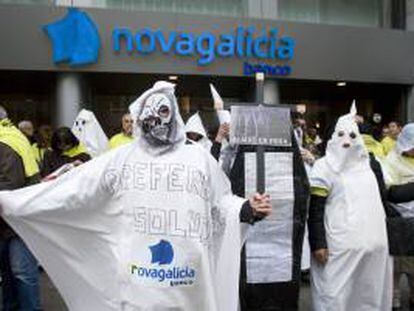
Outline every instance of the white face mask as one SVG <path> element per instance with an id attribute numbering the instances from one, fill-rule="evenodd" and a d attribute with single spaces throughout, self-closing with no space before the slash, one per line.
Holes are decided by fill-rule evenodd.
<path id="1" fill-rule="evenodd" d="M 150 96 L 145 102 L 142 112 L 139 117 L 139 122 L 141 125 L 144 136 L 151 144 L 169 144 L 169 138 L 172 128 L 172 123 L 173 115 L 172 104 L 168 97 L 164 94 L 160 93 L 157 93 Z"/>
<path id="2" fill-rule="evenodd" d="M 329 164 L 336 172 L 338 172 L 348 168 L 352 168 L 356 164 L 364 162 L 365 163 L 368 158 L 368 154 L 361 136 L 357 125 L 355 121 L 355 111 L 352 111 L 351 113 L 341 117 L 338 121 L 333 134 L 327 145 L 326 157 Z"/>

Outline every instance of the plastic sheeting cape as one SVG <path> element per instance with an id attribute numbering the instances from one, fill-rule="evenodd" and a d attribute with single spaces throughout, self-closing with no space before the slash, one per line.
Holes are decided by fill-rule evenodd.
<path id="1" fill-rule="evenodd" d="M 213 158 L 200 147 L 180 140 L 169 152 L 157 155 L 142 149 L 142 145 L 137 141 L 107 153 L 76 168 L 56 180 L 15 191 L 0 192 L 0 201 L 5 219 L 23 239 L 48 273 L 61 294 L 70 310 L 81 311 L 149 310 L 222 311 L 236 311 L 238 302 L 238 284 L 242 227 L 239 218 L 239 212 L 244 200 L 231 194 L 230 183 Z"/>
<path id="2" fill-rule="evenodd" d="M 79 141 L 85 145 L 87 149 L 89 154 L 93 157 L 99 156 L 101 154 L 107 151 L 108 147 L 108 139 L 93 112 L 85 109 L 82 109 L 78 115 L 72 127 L 72 131 Z"/>
<path id="3" fill-rule="evenodd" d="M 414 164 L 401 154 L 414 148 L 414 123 L 405 125 L 397 140 L 396 147 L 390 152 L 386 158 L 381 161 L 384 174 L 387 185 L 401 185 L 414 181 Z M 390 254 L 397 256 L 414 256 L 414 245 L 412 237 L 414 236 L 414 201 L 396 204 L 391 204 L 391 207 L 395 209 L 400 215 L 387 218 L 387 226 Z"/>

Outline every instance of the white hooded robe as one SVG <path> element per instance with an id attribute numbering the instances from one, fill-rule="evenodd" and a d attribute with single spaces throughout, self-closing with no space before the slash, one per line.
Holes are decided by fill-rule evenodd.
<path id="1" fill-rule="evenodd" d="M 165 311 L 176 310 L 195 311 L 236 311 L 238 303 L 238 287 L 242 226 L 239 219 L 239 213 L 244 200 L 232 195 L 229 181 L 211 156 L 199 146 L 180 141 L 170 150 L 161 154 L 147 152 L 138 138 L 136 142 L 121 147 L 82 165 L 53 181 L 14 191 L 0 192 L 0 201 L 5 219 L 23 239 L 48 273 L 68 306 L 69 310 L 82 311 Z"/>
<path id="2" fill-rule="evenodd" d="M 327 148 L 326 156 L 317 161 L 312 169 L 310 179 L 311 187 L 325 189 L 329 194 L 326 202 L 324 219 L 329 256 L 327 263 L 322 266 L 312 257 L 311 268 L 311 283 L 315 311 L 391 311 L 392 289 L 392 262 L 389 256 L 384 207 L 382 203 L 376 178 L 370 167 L 369 158 L 354 119 L 355 112 L 340 118 Z M 348 142 L 355 145 L 348 154 L 342 147 L 343 142 Z M 353 142 L 348 136 L 352 131 L 357 135 Z M 342 138 L 337 135 L 341 130 L 346 134 Z"/>

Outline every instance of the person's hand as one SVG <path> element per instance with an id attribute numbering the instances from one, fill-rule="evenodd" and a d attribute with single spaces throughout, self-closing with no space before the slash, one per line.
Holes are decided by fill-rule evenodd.
<path id="1" fill-rule="evenodd" d="M 271 206 L 270 196 L 267 194 L 262 194 L 256 193 L 256 194 L 252 196 L 249 200 L 250 205 L 252 208 L 254 216 L 263 217 L 269 216 L 272 210 L 272 204 Z"/>
<path id="2" fill-rule="evenodd" d="M 84 163 L 85 162 L 83 162 L 80 160 L 76 160 L 73 162 L 71 163 L 76 167 Z"/>
<path id="3" fill-rule="evenodd" d="M 329 250 L 325 248 L 321 248 L 323 249 L 319 249 L 313 252 L 313 255 L 316 260 L 318 264 L 323 265 L 324 265 L 327 263 L 329 256 Z"/>
<path id="4" fill-rule="evenodd" d="M 230 127 L 229 123 L 224 123 L 220 125 L 218 132 L 216 136 L 215 141 L 219 143 L 222 143 L 223 140 L 228 138 L 229 137 Z"/>
<path id="5" fill-rule="evenodd" d="M 305 149 L 301 149 L 301 155 L 304 162 L 312 166 L 315 161 L 315 157 L 309 150 Z"/>

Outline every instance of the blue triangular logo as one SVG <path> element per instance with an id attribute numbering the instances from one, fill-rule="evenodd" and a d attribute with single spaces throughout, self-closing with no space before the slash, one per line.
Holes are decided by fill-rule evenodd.
<path id="1" fill-rule="evenodd" d="M 43 26 L 43 29 L 51 40 L 53 51 L 53 59 L 54 63 L 69 63 L 70 66 L 80 66 L 95 63 L 98 61 L 99 51 L 101 43 L 97 27 L 90 17 L 84 12 L 76 8 L 69 8 L 67 14 L 62 19 L 50 24 Z"/>

